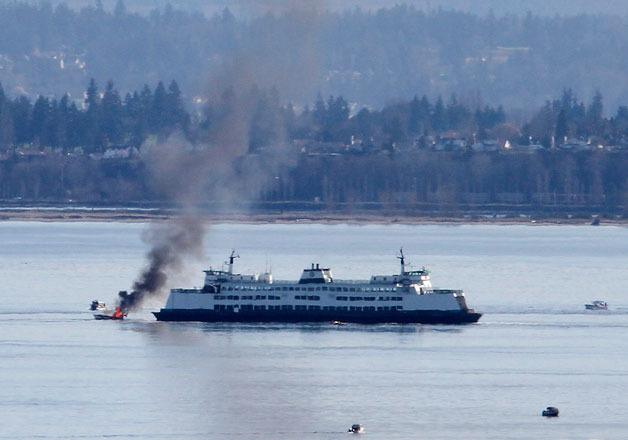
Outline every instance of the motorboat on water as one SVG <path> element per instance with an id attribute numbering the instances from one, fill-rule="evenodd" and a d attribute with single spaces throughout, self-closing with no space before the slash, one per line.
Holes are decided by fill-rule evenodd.
<path id="1" fill-rule="evenodd" d="M 608 306 L 607 302 L 599 300 L 595 300 L 590 303 L 585 305 L 586 310 L 608 310 Z"/>
<path id="2" fill-rule="evenodd" d="M 90 306 L 90 310 L 93 311 L 104 311 L 108 308 L 106 308 L 106 304 L 97 300 L 93 300 Z"/>

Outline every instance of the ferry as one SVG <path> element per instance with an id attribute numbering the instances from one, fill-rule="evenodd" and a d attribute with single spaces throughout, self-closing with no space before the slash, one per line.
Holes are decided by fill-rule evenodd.
<path id="1" fill-rule="evenodd" d="M 228 270 L 206 269 L 203 288 L 190 289 L 175 288 L 171 290 L 165 306 L 158 312 L 152 312 L 158 321 L 245 322 L 330 322 L 371 324 L 384 323 L 461 324 L 477 322 L 482 315 L 468 308 L 463 290 L 441 289 L 432 287 L 429 270 L 423 268 L 419 270 L 407 270 L 403 248 L 398 257 L 400 261 L 400 272 L 396 274 L 371 276 L 370 280 L 340 280 L 333 277 L 330 269 L 314 264 L 304 270 L 298 281 L 276 281 L 270 272 L 260 274 L 240 274 L 234 272 L 234 262 L 239 256 L 233 251 L 228 260 Z"/>

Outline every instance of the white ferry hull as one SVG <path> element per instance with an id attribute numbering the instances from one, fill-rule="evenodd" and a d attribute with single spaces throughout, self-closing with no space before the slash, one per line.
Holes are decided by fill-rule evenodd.
<path id="1" fill-rule="evenodd" d="M 437 310 L 389 311 L 374 311 L 370 312 L 364 311 L 328 311 L 324 310 L 316 311 L 251 310 L 231 311 L 219 311 L 203 309 L 161 309 L 161 311 L 153 313 L 158 321 L 187 321 L 210 322 L 273 322 L 296 323 L 319 322 L 331 322 L 335 321 L 368 324 L 393 323 L 448 324 L 467 324 L 477 322 L 482 315 L 471 310 L 453 310 L 449 311 Z"/>
<path id="2" fill-rule="evenodd" d="M 245 322 L 281 322 L 296 323 L 319 322 L 346 322 L 370 324 L 389 323 L 460 324 L 476 323 L 482 315 L 467 307 L 463 290 L 439 289 L 432 287 L 427 269 L 406 271 L 404 254 L 400 249 L 400 273 L 391 275 L 374 275 L 368 280 L 335 280 L 329 269 L 312 264 L 311 269 L 305 269 L 299 281 L 274 281 L 270 272 L 263 275 L 246 275 L 233 273 L 233 264 L 236 257 L 234 250 L 229 258 L 229 271 L 207 270 L 203 287 L 191 289 L 172 289 L 164 308 L 154 314 L 158 321 Z"/>

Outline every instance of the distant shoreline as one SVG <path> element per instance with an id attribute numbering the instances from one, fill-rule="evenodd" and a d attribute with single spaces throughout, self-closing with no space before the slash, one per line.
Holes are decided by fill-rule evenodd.
<path id="1" fill-rule="evenodd" d="M 309 223 L 328 224 L 403 224 L 411 225 L 426 224 L 449 224 L 460 225 L 471 224 L 522 225 L 591 225 L 591 218 L 548 217 L 539 218 L 522 215 L 480 215 L 476 214 L 444 215 L 419 215 L 385 214 L 374 212 L 324 212 L 293 211 L 289 212 L 269 212 L 247 213 L 243 212 L 223 213 L 206 213 L 201 216 L 209 223 L 247 223 L 251 224 L 294 223 L 305 224 Z M 173 209 L 159 209 L 112 207 L 37 207 L 8 207 L 0 208 L 0 222 L 16 221 L 33 222 L 104 222 L 137 223 L 165 221 L 180 216 L 183 212 Z M 621 226 L 628 224 L 628 219 L 622 218 L 602 219 L 599 224 Z"/>

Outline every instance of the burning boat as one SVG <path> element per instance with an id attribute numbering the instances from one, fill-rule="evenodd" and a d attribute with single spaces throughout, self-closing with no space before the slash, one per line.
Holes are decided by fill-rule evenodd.
<path id="1" fill-rule="evenodd" d="M 113 310 L 108 309 L 105 303 L 95 300 L 90 304 L 90 309 L 93 313 L 94 318 L 97 320 L 120 320 L 124 319 L 127 315 L 119 305 Z"/>
<path id="2" fill-rule="evenodd" d="M 330 268 L 324 268 L 317 264 L 303 271 L 301 278 L 297 281 L 275 281 L 270 273 L 258 274 L 238 274 L 233 271 L 234 261 L 237 257 L 233 251 L 228 262 L 228 271 L 210 269 L 205 271 L 205 285 L 199 289 L 172 289 L 165 307 L 154 314 L 158 321 L 295 322 L 409 323 L 444 324 L 476 323 L 482 315 L 467 306 L 464 292 L 460 290 L 439 289 L 432 286 L 428 269 L 407 270 L 405 255 L 400 251 L 398 258 L 401 264 L 400 273 L 388 275 L 374 275 L 368 280 L 340 280 L 333 278 Z"/>
<path id="3" fill-rule="evenodd" d="M 122 320 L 128 315 L 122 311 L 121 307 L 117 306 L 114 311 L 107 310 L 101 311 L 94 313 L 94 318 L 97 320 Z"/>

